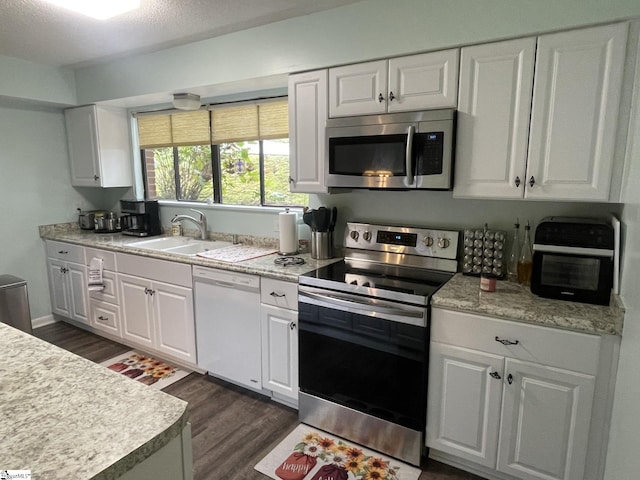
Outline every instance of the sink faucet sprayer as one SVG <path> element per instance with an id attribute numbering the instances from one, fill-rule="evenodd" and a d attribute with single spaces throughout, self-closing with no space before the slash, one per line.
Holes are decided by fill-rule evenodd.
<path id="1" fill-rule="evenodd" d="M 191 216 L 187 215 L 175 215 L 171 221 L 172 223 L 183 220 L 189 220 L 197 225 L 200 232 L 200 237 L 203 241 L 207 239 L 207 222 L 206 217 L 204 213 L 198 210 L 189 209 L 199 214 L 199 218 L 197 219 Z"/>

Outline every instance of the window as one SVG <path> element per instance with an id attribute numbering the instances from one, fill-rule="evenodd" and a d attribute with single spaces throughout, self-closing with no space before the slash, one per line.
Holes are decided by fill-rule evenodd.
<path id="1" fill-rule="evenodd" d="M 308 195 L 291 193 L 289 189 L 289 163 L 288 108 L 287 101 L 278 100 L 226 105 L 215 105 L 204 111 L 151 114 L 138 114 L 138 133 L 145 180 L 146 198 L 151 199 L 258 206 L 308 206 Z"/>

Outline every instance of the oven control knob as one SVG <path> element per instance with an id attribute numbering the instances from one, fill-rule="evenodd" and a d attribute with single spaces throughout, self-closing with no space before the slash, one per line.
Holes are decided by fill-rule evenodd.
<path id="1" fill-rule="evenodd" d="M 446 249 L 449 245 L 450 243 L 448 239 L 444 238 L 440 238 L 438 241 L 438 247 L 444 249 Z"/>
<path id="2" fill-rule="evenodd" d="M 363 234 L 363 239 L 368 242 L 371 240 L 372 236 L 371 232 L 367 231 L 366 230 Z"/>
<path id="3" fill-rule="evenodd" d="M 353 231 L 351 231 L 350 236 L 353 240 L 357 241 L 359 237 L 359 232 L 355 230 Z"/>
<path id="4" fill-rule="evenodd" d="M 425 236 L 423 239 L 423 243 L 426 247 L 430 247 L 432 246 L 434 242 L 433 238 L 429 236 Z"/>

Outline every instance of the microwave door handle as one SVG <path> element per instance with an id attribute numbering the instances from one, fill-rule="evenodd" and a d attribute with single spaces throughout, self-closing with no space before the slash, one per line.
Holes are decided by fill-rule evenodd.
<path id="1" fill-rule="evenodd" d="M 414 181 L 413 155 L 413 140 L 415 131 L 415 127 L 412 125 L 408 127 L 407 135 L 406 154 L 406 160 L 405 158 L 406 165 L 406 169 L 407 185 L 409 186 L 413 185 Z"/>

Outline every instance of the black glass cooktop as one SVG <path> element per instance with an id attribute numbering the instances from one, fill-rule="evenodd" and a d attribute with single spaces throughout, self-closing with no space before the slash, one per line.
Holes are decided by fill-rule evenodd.
<path id="1" fill-rule="evenodd" d="M 299 284 L 340 291 L 355 293 L 363 295 L 422 303 L 426 303 L 429 297 L 448 280 L 452 277 L 452 274 L 429 270 L 409 269 L 401 269 L 389 266 L 374 266 L 370 269 L 354 268 L 344 261 L 340 261 L 299 276 Z"/>

